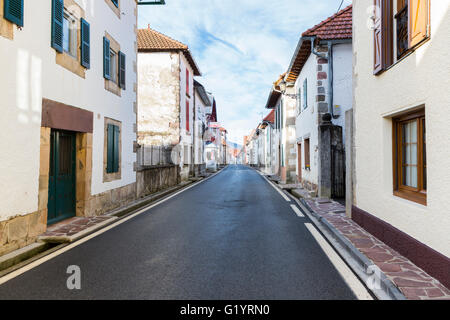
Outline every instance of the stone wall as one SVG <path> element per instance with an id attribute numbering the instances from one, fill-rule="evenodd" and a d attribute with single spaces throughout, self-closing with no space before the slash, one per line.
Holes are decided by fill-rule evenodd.
<path id="1" fill-rule="evenodd" d="M 137 174 L 137 179 L 136 190 L 137 198 L 141 198 L 164 189 L 177 185 L 181 182 L 180 171 L 180 166 L 176 165 L 168 165 L 166 166 L 159 166 L 143 168 L 138 169 Z"/>
<path id="2" fill-rule="evenodd" d="M 33 243 L 36 241 L 38 236 L 46 231 L 47 223 L 47 216 L 46 211 L 37 211 L 39 212 L 32 213 L 28 215 L 15 217 L 5 221 L 0 221 L 0 256 Z"/>

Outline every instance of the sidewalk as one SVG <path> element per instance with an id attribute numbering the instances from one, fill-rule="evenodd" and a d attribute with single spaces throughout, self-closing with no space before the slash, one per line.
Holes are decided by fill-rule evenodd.
<path id="1" fill-rule="evenodd" d="M 450 300 L 450 290 L 443 286 L 440 282 L 429 275 L 410 261 L 366 231 L 352 220 L 347 217 L 345 213 L 345 206 L 333 200 L 315 198 L 317 199 L 303 199 L 303 203 L 312 211 L 317 215 L 321 216 L 349 241 L 364 255 L 383 271 L 387 278 L 395 284 L 408 300 L 418 300 L 441 299 Z"/>

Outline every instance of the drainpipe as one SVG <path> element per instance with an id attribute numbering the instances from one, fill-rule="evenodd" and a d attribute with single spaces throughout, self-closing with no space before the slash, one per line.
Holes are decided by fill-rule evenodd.
<path id="1" fill-rule="evenodd" d="M 329 112 L 334 120 L 335 119 L 337 118 L 334 114 L 334 104 L 333 106 L 334 101 L 333 82 L 334 77 L 333 70 L 333 45 L 332 41 L 328 41 L 328 79 L 329 107 Z"/>
<path id="2" fill-rule="evenodd" d="M 315 36 L 311 37 L 304 37 L 305 40 L 310 40 L 311 42 L 311 53 L 319 57 L 320 58 L 327 59 L 328 63 L 328 102 L 329 100 L 328 107 L 328 113 L 332 115 L 333 119 L 335 116 L 334 117 L 333 102 L 333 66 L 332 45 L 333 45 L 332 41 L 327 41 L 328 47 L 328 51 L 326 55 L 318 52 L 315 49 L 315 42 L 317 38 L 318 37 Z"/>
<path id="3" fill-rule="evenodd" d="M 328 60 L 328 85 L 329 89 L 328 90 L 329 112 L 332 116 L 332 118 L 337 118 L 340 116 L 335 116 L 333 107 L 334 103 L 334 77 L 333 54 L 333 45 L 351 43 L 352 41 L 351 39 L 335 40 L 329 40 L 322 42 L 327 44 L 328 48 L 328 52 L 327 55 L 322 54 L 316 51 L 314 44 L 317 38 L 318 37 L 312 36 L 314 37 L 304 37 L 305 40 L 311 40 L 311 52 L 318 57 L 323 58 Z"/>

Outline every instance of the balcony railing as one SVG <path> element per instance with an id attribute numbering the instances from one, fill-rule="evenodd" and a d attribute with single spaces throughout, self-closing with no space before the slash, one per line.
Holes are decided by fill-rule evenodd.
<path id="1" fill-rule="evenodd" d="M 405 7 L 398 12 L 395 16 L 395 18 L 397 22 L 397 59 L 399 59 L 403 57 L 407 52 L 409 48 L 408 41 L 408 6 L 406 5 Z"/>

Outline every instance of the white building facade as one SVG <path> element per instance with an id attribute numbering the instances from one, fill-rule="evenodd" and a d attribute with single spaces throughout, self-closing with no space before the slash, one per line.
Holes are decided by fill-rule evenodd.
<path id="1" fill-rule="evenodd" d="M 133 147 L 136 136 L 135 128 L 136 74 L 133 67 L 136 63 L 136 45 L 137 2 L 132 0 L 123 0 L 116 4 L 111 1 L 85 0 L 20 1 L 0 0 L 0 58 L 3 114 L 0 120 L 1 133 L 0 148 L 9 152 L 2 152 L 0 158 L 0 170 L 2 193 L 0 200 L 0 254 L 13 250 L 35 241 L 36 237 L 46 231 L 47 225 L 75 216 L 95 216 L 134 198 L 136 176 L 133 168 L 136 158 Z"/>
<path id="2" fill-rule="evenodd" d="M 367 8 L 373 5 L 372 0 L 363 0 L 354 2 L 354 141 L 352 145 L 352 163 L 349 170 L 352 183 L 352 218 L 386 243 L 449 287 L 450 283 L 450 216 L 448 212 L 450 205 L 449 191 L 450 187 L 450 139 L 449 130 L 450 116 L 449 112 L 450 100 L 449 80 L 450 64 L 448 57 L 450 49 L 450 1 L 394 1 L 392 6 L 378 0 L 374 9 L 375 24 L 372 29 L 367 27 Z"/>

